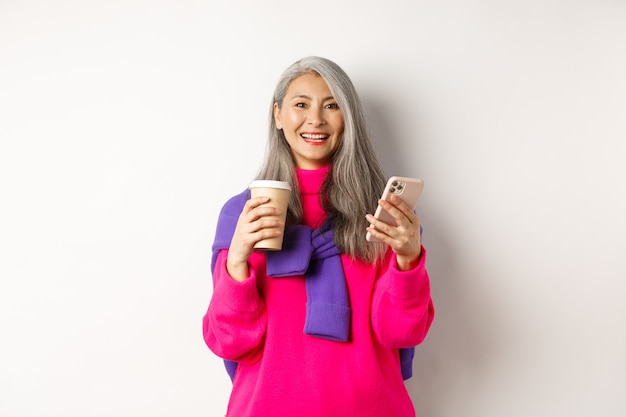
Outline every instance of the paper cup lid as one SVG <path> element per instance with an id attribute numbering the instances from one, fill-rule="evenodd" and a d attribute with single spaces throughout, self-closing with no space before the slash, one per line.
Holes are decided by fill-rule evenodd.
<path id="1" fill-rule="evenodd" d="M 291 190 L 289 183 L 283 181 L 265 180 L 256 180 L 249 184 L 249 188 L 276 188 L 280 189 Z"/>

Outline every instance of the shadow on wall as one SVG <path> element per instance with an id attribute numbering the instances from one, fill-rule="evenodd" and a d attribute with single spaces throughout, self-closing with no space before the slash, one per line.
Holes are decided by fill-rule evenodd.
<path id="1" fill-rule="evenodd" d="M 482 389 L 481 380 L 490 367 L 498 344 L 495 339 L 499 333 L 494 314 L 497 314 L 496 300 L 490 299 L 490 292 L 480 286 L 484 281 L 480 279 L 481 270 L 468 268 L 468 263 L 462 261 L 463 247 L 455 242 L 455 231 L 450 229 L 441 214 L 457 208 L 438 208 L 432 205 L 441 199 L 430 197 L 431 205 L 419 205 L 419 214 L 424 226 L 424 243 L 428 252 L 428 268 L 431 278 L 431 287 L 436 313 L 430 332 L 423 344 L 417 347 L 413 370 L 413 377 L 406 382 L 407 388 L 414 402 L 417 416 L 436 417 L 450 414 L 445 411 L 469 402 Z M 419 159 L 405 149 L 405 143 L 412 149 L 419 149 L 419 120 L 410 120 L 410 130 L 417 143 L 408 144 L 406 138 L 402 138 L 392 119 L 392 106 L 370 100 L 364 103 L 374 146 L 387 175 L 419 176 L 421 171 L 417 165 Z M 437 190 L 427 190 L 436 197 Z"/>
<path id="2" fill-rule="evenodd" d="M 371 141 L 379 160 L 385 171 L 388 178 L 393 175 L 406 176 L 411 176 L 415 169 L 411 169 L 405 158 L 401 158 L 402 153 L 401 144 L 398 133 L 393 127 L 393 122 L 391 122 L 391 103 L 384 103 L 380 97 L 372 99 L 361 94 L 369 132 Z"/>
<path id="3" fill-rule="evenodd" d="M 450 243 L 455 231 L 446 229 L 444 221 L 429 213 L 422 215 L 428 218 L 427 233 L 425 240 L 428 252 L 428 268 L 431 279 L 431 289 L 436 311 L 435 318 L 429 334 L 423 344 L 417 347 L 413 370 L 413 378 L 407 381 L 407 388 L 414 402 L 418 416 L 436 417 L 440 415 L 450 415 L 443 410 L 449 409 L 449 404 L 468 404 L 482 390 L 481 383 L 489 369 L 498 344 L 494 337 L 500 332 L 493 328 L 493 318 L 496 313 L 493 301 L 486 296 L 487 292 L 480 287 L 479 272 L 460 267 L 454 248 Z"/>

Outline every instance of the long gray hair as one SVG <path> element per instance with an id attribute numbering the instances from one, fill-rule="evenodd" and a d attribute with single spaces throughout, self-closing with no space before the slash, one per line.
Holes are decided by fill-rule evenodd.
<path id="1" fill-rule="evenodd" d="M 295 192 L 291 193 L 287 217 L 288 224 L 299 224 L 302 218 L 302 210 L 293 155 L 283 132 L 276 127 L 274 116 L 274 102 L 281 109 L 289 85 L 293 80 L 306 73 L 312 73 L 322 77 L 327 84 L 342 113 L 344 124 L 343 138 L 331 159 L 331 171 L 322 187 L 322 205 L 334 221 L 335 232 L 334 236 L 336 245 L 342 252 L 369 262 L 375 262 L 383 257 L 387 246 L 380 243 L 370 243 L 365 240 L 365 234 L 368 223 L 364 214 L 373 212 L 385 183 L 385 176 L 372 148 L 368 135 L 362 105 L 353 84 L 345 72 L 336 63 L 324 58 L 312 56 L 297 61 L 283 73 L 276 87 L 270 108 L 269 129 L 269 139 L 264 162 L 256 179 L 269 179 L 287 181 Z"/>

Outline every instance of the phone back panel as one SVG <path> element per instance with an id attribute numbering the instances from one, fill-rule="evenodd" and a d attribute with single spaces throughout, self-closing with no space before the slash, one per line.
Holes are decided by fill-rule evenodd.
<path id="1" fill-rule="evenodd" d="M 402 199 L 414 211 L 424 186 L 423 180 L 415 178 L 393 176 L 388 181 L 381 197 L 381 199 L 389 201 L 392 195 L 395 195 Z M 379 205 L 378 206 L 374 215 L 374 216 L 386 223 L 393 226 L 397 226 L 395 219 L 385 210 Z M 368 233 L 366 237 L 368 241 L 379 241 Z"/>

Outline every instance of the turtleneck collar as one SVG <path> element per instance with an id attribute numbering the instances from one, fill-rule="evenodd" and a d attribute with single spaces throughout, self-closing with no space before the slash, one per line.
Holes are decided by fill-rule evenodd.
<path id="1" fill-rule="evenodd" d="M 323 183 L 331 169 L 330 164 L 321 168 L 313 170 L 308 170 L 297 168 L 296 171 L 299 185 L 299 190 L 303 211 L 301 223 L 315 229 L 322 225 L 326 219 L 326 213 L 321 204 L 321 188 Z"/>
<path id="2" fill-rule="evenodd" d="M 321 168 L 312 170 L 307 170 L 299 168 L 296 168 L 296 173 L 301 194 L 319 194 L 322 184 L 326 178 L 331 168 L 331 165 L 327 165 Z"/>

